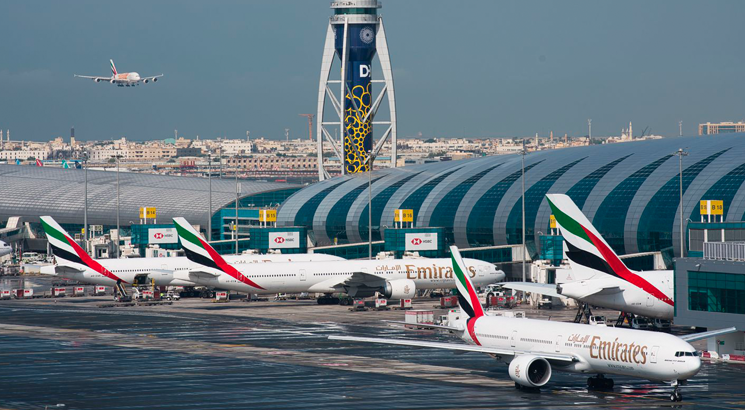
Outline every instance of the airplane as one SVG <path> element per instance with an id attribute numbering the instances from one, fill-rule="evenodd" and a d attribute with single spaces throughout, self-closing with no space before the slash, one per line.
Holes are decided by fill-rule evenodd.
<path id="1" fill-rule="evenodd" d="M 40 219 L 56 261 L 56 265 L 42 267 L 41 273 L 62 277 L 86 283 L 107 286 L 115 286 L 119 284 L 153 284 L 157 286 L 195 286 L 194 282 L 173 277 L 176 272 L 187 272 L 195 266 L 186 257 L 109 259 L 93 259 L 51 216 L 42 216 Z M 232 263 L 288 262 L 298 260 L 331 261 L 344 260 L 337 256 L 321 254 L 296 254 L 292 255 L 230 255 L 224 257 Z"/>
<path id="2" fill-rule="evenodd" d="M 545 284 L 518 282 L 505 283 L 504 287 L 517 290 L 542 294 L 555 297 L 562 296 L 574 299 L 586 304 L 618 310 L 622 312 L 654 318 L 671 320 L 674 315 L 674 276 L 672 270 L 642 272 L 630 270 L 621 260 L 567 194 L 548 194 L 547 199 L 562 236 L 573 277 L 571 281 L 558 284 Z"/>
<path id="3" fill-rule="evenodd" d="M 549 382 L 553 370 L 594 375 L 587 380 L 588 389 L 611 389 L 615 383 L 604 375 L 619 375 L 671 383 L 674 389 L 670 396 L 670 401 L 682 401 L 679 386 L 697 374 L 701 366 L 701 361 L 695 349 L 689 342 L 737 331 L 734 327 L 679 337 L 665 333 L 610 327 L 548 321 L 533 319 L 486 315 L 484 311 L 469 275 L 464 274 L 467 268 L 457 248 L 453 246 L 451 250 L 452 267 L 455 273 L 459 304 L 463 319 L 454 326 L 432 325 L 416 325 L 422 327 L 441 328 L 456 333 L 466 344 L 431 342 L 416 340 L 343 336 L 329 336 L 331 340 L 386 344 L 486 353 L 498 360 L 508 364 L 508 373 L 517 388 L 537 389 Z"/>
<path id="4" fill-rule="evenodd" d="M 343 292 L 354 298 L 372 297 L 377 291 L 390 299 L 411 299 L 418 289 L 439 289 L 452 287 L 453 275 L 448 259 L 346 260 L 342 261 L 277 263 L 270 266 L 259 266 L 230 264 L 215 251 L 184 218 L 173 218 L 186 257 L 202 268 L 178 272 L 177 277 L 206 286 L 223 289 L 258 294 L 309 292 L 327 294 L 326 298 L 319 298 L 318 304 L 336 303 L 336 299 L 329 296 L 333 293 Z M 481 286 L 504 280 L 505 274 L 490 263 L 467 258 L 467 271 L 477 285 Z"/>
<path id="5" fill-rule="evenodd" d="M 112 74 L 111 77 L 89 76 L 73 74 L 76 77 L 90 79 L 97 83 L 104 81 L 113 84 L 115 84 L 120 87 L 133 87 L 142 83 L 146 84 L 150 82 L 156 83 L 159 78 L 165 76 L 162 74 L 154 76 L 140 77 L 139 73 L 135 72 L 123 73 L 118 73 L 118 72 L 112 59 L 110 59 L 110 65 Z"/>
<path id="6" fill-rule="evenodd" d="M 0 257 L 2 257 L 8 255 L 12 253 L 12 248 L 6 242 L 2 241 L 0 241 Z"/>

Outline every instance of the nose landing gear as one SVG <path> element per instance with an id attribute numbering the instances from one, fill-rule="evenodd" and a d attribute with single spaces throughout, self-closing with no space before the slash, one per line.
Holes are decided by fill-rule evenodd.
<path id="1" fill-rule="evenodd" d="M 682 382 L 684 381 L 676 381 L 678 380 L 674 381 L 672 385 L 674 389 L 670 396 L 670 401 L 673 402 L 679 402 L 683 400 L 682 395 L 679 390 L 679 386 L 684 383 Z"/>

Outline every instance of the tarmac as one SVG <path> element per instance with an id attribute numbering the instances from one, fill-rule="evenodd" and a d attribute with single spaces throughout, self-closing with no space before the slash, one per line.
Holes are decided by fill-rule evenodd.
<path id="1" fill-rule="evenodd" d="M 58 299 L 0 300 L 0 409 L 39 409 L 46 408 L 85 409 L 201 409 L 287 408 L 324 409 L 332 407 L 369 409 L 560 408 L 745 408 L 743 365 L 706 362 L 697 376 L 681 389 L 685 401 L 673 404 L 668 401 L 670 387 L 642 380 L 614 376 L 616 387 L 612 392 L 587 392 L 585 376 L 555 372 L 549 384 L 537 394 L 516 390 L 504 364 L 498 363 L 486 355 L 394 346 L 361 344 L 327 340 L 327 336 L 340 334 L 458 342 L 452 335 L 438 331 L 405 329 L 382 320 L 403 320 L 404 313 L 398 310 L 353 312 L 342 306 L 319 306 L 313 300 L 215 303 L 207 299 L 183 299 L 169 306 L 98 307 L 109 302 L 110 297 L 67 297 Z M 570 321 L 574 316 L 574 309 L 548 311 L 525 309 L 528 317 Z M 432 309 L 438 299 L 416 300 L 415 309 Z"/>

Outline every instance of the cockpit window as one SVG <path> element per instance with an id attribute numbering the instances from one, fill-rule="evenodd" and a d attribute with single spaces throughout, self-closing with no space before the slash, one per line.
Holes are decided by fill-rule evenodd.
<path id="1" fill-rule="evenodd" d="M 691 352 L 679 351 L 675 353 L 675 357 L 693 357 L 698 356 L 698 353 L 696 352 Z"/>

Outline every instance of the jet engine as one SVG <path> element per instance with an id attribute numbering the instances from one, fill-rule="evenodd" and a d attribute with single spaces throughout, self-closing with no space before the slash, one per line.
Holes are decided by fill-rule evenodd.
<path id="1" fill-rule="evenodd" d="M 536 388 L 544 386 L 550 379 L 552 372 L 549 362 L 545 359 L 537 356 L 527 355 L 516 356 L 510 363 L 508 372 L 511 379 L 519 385 L 531 388 Z"/>
<path id="2" fill-rule="evenodd" d="M 157 82 L 158 80 L 158 78 L 157 77 L 153 77 L 152 80 L 153 82 Z"/>
<path id="3" fill-rule="evenodd" d="M 146 78 L 146 79 L 143 80 L 143 83 L 146 84 L 150 81 L 150 80 Z"/>
<path id="4" fill-rule="evenodd" d="M 113 84 L 116 82 L 112 79 L 108 81 L 112 84 Z"/>
<path id="5" fill-rule="evenodd" d="M 409 279 L 399 279 L 391 281 L 387 281 L 385 285 L 384 292 L 385 297 L 389 299 L 409 299 L 413 298 L 416 292 L 416 285 L 414 281 Z"/>
<path id="6" fill-rule="evenodd" d="M 95 83 L 99 83 L 101 80 L 102 79 L 96 78 L 94 80 Z"/>

